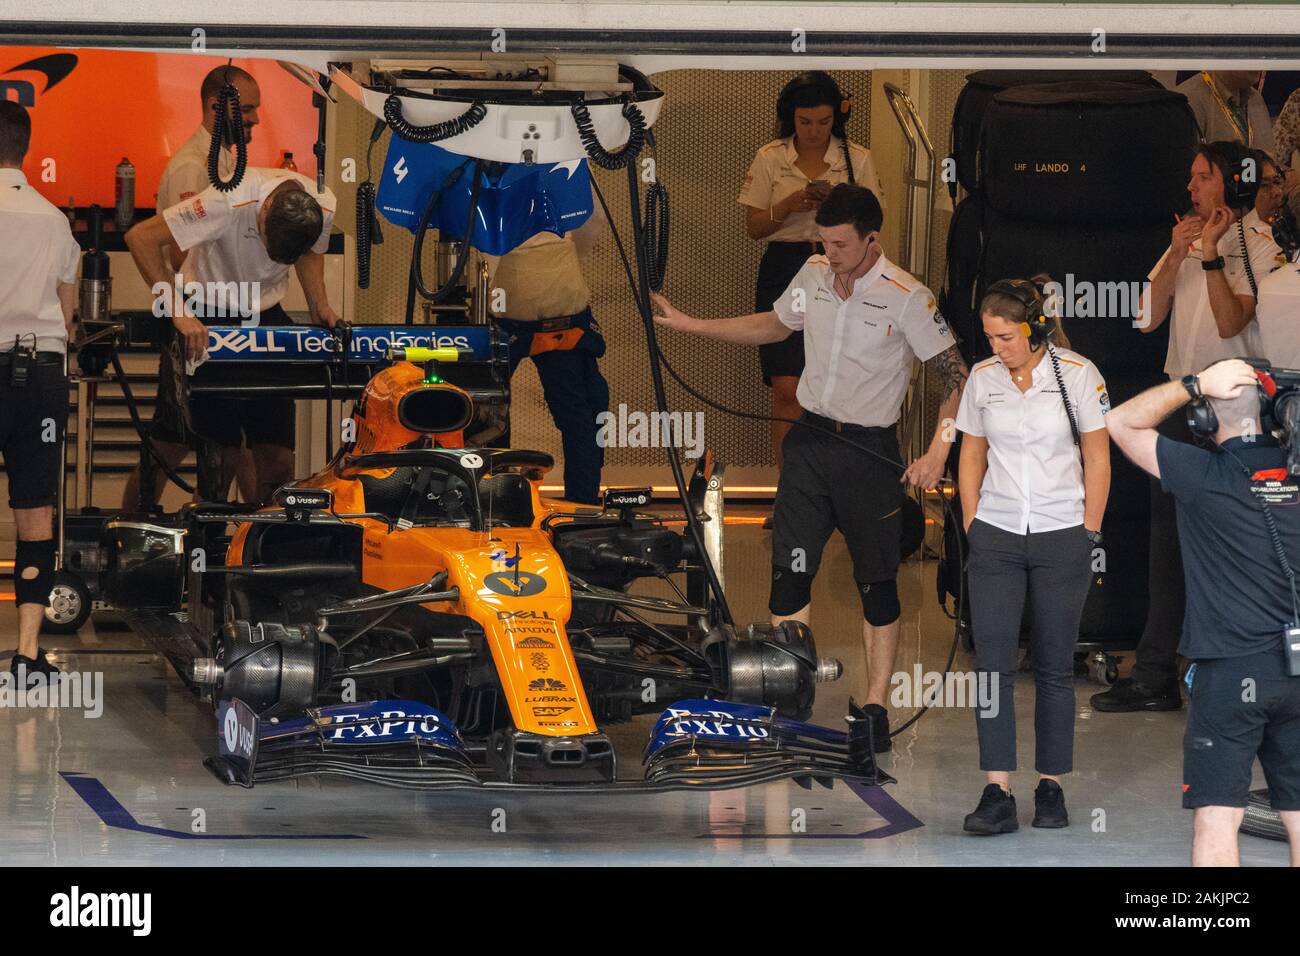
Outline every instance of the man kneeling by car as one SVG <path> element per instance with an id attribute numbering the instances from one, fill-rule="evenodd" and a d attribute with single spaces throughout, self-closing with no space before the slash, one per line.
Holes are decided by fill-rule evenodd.
<path id="1" fill-rule="evenodd" d="M 1260 382 L 1252 366 L 1236 358 L 1216 363 L 1199 374 L 1152 388 L 1114 409 L 1104 420 L 1113 440 L 1137 464 L 1156 478 L 1175 497 L 1188 603 L 1178 652 L 1193 662 L 1189 675 L 1191 709 L 1184 737 L 1183 806 L 1195 810 L 1192 861 L 1197 866 L 1238 865 L 1237 833 L 1247 807 L 1253 763 L 1258 755 L 1269 789 L 1270 798 L 1289 834 L 1292 865 L 1300 865 L 1300 675 L 1300 646 L 1293 652 L 1286 636 L 1300 615 L 1290 574 L 1300 563 L 1300 492 L 1287 472 L 1287 450 L 1260 428 Z M 1156 425 L 1191 401 L 1199 407 L 1193 433 L 1200 432 L 1208 447 L 1198 447 L 1159 436 Z"/>

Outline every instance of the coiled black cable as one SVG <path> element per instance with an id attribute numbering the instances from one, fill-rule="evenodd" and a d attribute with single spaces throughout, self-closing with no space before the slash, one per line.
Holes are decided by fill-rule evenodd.
<path id="1" fill-rule="evenodd" d="M 221 192 L 229 192 L 235 189 L 243 179 L 247 165 L 247 148 L 243 128 L 241 107 L 237 88 L 228 79 L 218 93 L 211 142 L 207 159 L 207 168 L 209 180 L 213 187 Z M 220 156 L 224 145 L 233 145 L 235 153 L 235 166 L 230 180 L 222 180 L 220 173 Z"/>
<path id="2" fill-rule="evenodd" d="M 372 228 L 375 224 L 374 211 L 376 193 L 373 183 L 367 180 L 358 187 L 356 201 L 357 283 L 359 289 L 368 289 L 370 284 L 371 249 L 373 240 Z"/>
<path id="3" fill-rule="evenodd" d="M 1074 443 L 1076 447 L 1081 449 L 1081 442 L 1080 433 L 1074 411 L 1068 397 L 1056 351 L 1049 342 L 1045 344 L 1052 366 L 1054 375 L 1058 386 L 1069 423 Z"/>
<path id="4" fill-rule="evenodd" d="M 666 189 L 658 179 L 656 169 L 656 180 L 646 190 L 643 230 L 643 248 L 649 286 L 654 292 L 661 292 L 665 278 L 669 249 L 669 197 Z"/>
<path id="5" fill-rule="evenodd" d="M 427 126 L 415 126 L 403 118 L 401 100 L 395 93 L 386 99 L 384 106 L 384 119 L 397 135 L 411 142 L 425 144 L 438 142 L 466 132 L 479 124 L 486 116 L 486 106 L 480 101 L 474 101 L 461 116 Z"/>
<path id="6" fill-rule="evenodd" d="M 622 114 L 629 124 L 629 134 L 626 143 L 616 152 L 610 152 L 602 146 L 596 133 L 587 107 L 583 99 L 578 99 L 570 107 L 581 140 L 590 160 L 603 169 L 616 170 L 626 168 L 639 154 L 644 144 L 647 130 L 645 119 L 638 107 L 630 101 L 624 104 Z"/>
<path id="7" fill-rule="evenodd" d="M 1240 218 L 1237 221 L 1237 231 L 1246 274 L 1251 287 L 1253 296 L 1258 300 L 1258 288 L 1250 260 L 1244 225 Z"/>
<path id="8" fill-rule="evenodd" d="M 372 181 L 372 149 L 386 127 L 384 120 L 378 119 L 375 124 L 367 151 L 367 176 L 365 181 L 358 186 L 356 202 L 357 274 L 358 289 L 369 289 L 372 244 L 384 242 L 375 215 L 376 191 Z"/>

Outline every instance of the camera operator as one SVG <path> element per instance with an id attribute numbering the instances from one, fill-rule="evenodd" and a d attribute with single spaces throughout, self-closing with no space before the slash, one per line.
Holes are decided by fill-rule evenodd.
<path id="1" fill-rule="evenodd" d="M 1136 326 L 1148 335 L 1170 321 L 1168 352 L 1164 370 L 1173 381 L 1226 357 L 1261 354 L 1254 311 L 1259 281 L 1275 267 L 1277 248 L 1267 227 L 1252 218 L 1261 166 L 1257 153 L 1237 142 L 1215 142 L 1198 147 L 1187 186 L 1193 208 L 1172 227 L 1171 244 L 1149 275 L 1150 282 Z M 1152 482 L 1148 606 L 1145 627 L 1137 645 L 1132 676 L 1119 680 L 1110 690 L 1091 697 L 1092 707 L 1103 712 L 1173 710 L 1181 709 L 1176 648 L 1181 630 L 1184 600 L 1173 501 Z M 1181 442 L 1190 439 L 1184 422 L 1172 420 L 1161 425 L 1163 434 Z"/>
<path id="2" fill-rule="evenodd" d="M 1238 865 L 1237 833 L 1247 805 L 1254 758 L 1260 757 L 1273 808 L 1279 811 L 1290 838 L 1292 865 L 1300 864 L 1300 677 L 1300 666 L 1291 667 L 1286 628 L 1295 626 L 1297 611 L 1294 588 L 1283 567 L 1293 559 L 1300 561 L 1300 492 L 1287 474 L 1287 451 L 1260 428 L 1261 392 L 1255 370 L 1244 361 L 1230 358 L 1199 373 L 1148 390 L 1114 409 L 1104 420 L 1112 438 L 1131 460 L 1155 477 L 1176 499 L 1187 599 L 1179 652 L 1194 663 L 1189 675 L 1191 710 L 1184 737 L 1183 806 L 1195 810 L 1192 863 L 1199 866 Z M 1156 425 L 1191 401 L 1198 405 L 1199 432 L 1214 443 L 1206 449 L 1158 435 Z"/>

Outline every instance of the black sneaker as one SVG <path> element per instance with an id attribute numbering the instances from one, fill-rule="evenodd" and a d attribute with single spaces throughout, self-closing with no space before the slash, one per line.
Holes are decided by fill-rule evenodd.
<path id="1" fill-rule="evenodd" d="M 984 835 L 1013 832 L 1018 830 L 1015 799 L 999 785 L 990 783 L 985 787 L 976 810 L 965 817 L 963 829 L 968 832 Z"/>
<path id="2" fill-rule="evenodd" d="M 873 746 L 873 753 L 889 752 L 892 748 L 892 742 L 890 736 L 888 714 L 886 708 L 877 704 L 868 704 L 863 707 L 863 711 L 870 717 Z"/>
<path id="3" fill-rule="evenodd" d="M 1036 828 L 1063 828 L 1069 825 L 1068 815 L 1066 810 L 1063 791 L 1059 784 L 1052 780 L 1042 779 L 1034 791 L 1035 811 L 1032 826 Z"/>
<path id="4" fill-rule="evenodd" d="M 59 669 L 49 662 L 43 649 L 38 649 L 37 659 L 33 659 L 17 653 L 11 658 L 10 673 L 17 677 L 22 667 L 29 684 L 32 677 L 37 674 L 43 674 L 47 682 L 51 681 L 60 674 Z"/>
<path id="5" fill-rule="evenodd" d="M 1095 710 L 1106 712 L 1170 711 L 1182 709 L 1182 700 L 1177 681 L 1158 688 L 1141 683 L 1132 678 L 1124 678 L 1119 680 L 1107 691 L 1093 695 L 1089 701 Z"/>

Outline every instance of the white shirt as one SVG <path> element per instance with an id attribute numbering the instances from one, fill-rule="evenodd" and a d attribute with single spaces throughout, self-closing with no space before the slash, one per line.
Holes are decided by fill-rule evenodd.
<path id="1" fill-rule="evenodd" d="M 183 281 L 201 283 L 257 283 L 258 302 L 262 311 L 279 303 L 287 291 L 289 266 L 271 260 L 258 230 L 258 211 L 271 192 L 287 179 L 296 179 L 320 204 L 323 216 L 323 229 L 312 249 L 316 253 L 327 252 L 336 206 L 335 195 L 328 189 L 318 195 L 314 180 L 290 170 L 248 167 L 239 185 L 231 192 L 221 192 L 210 186 L 195 196 L 166 209 L 163 215 L 179 248 L 188 253 L 182 267 Z"/>
<path id="2" fill-rule="evenodd" d="M 913 358 L 927 360 L 956 344 L 946 322 L 937 310 L 933 294 L 923 284 L 881 255 L 871 269 L 855 282 L 850 296 L 842 301 L 833 289 L 834 276 L 824 255 L 810 257 L 773 307 L 780 321 L 790 329 L 804 332 L 805 367 L 797 389 L 797 399 L 804 410 L 842 422 L 868 426 L 892 426 L 896 421 L 910 380 Z"/>
<path id="3" fill-rule="evenodd" d="M 749 169 L 738 198 L 739 204 L 766 210 L 809 185 L 811 181 L 795 164 L 797 154 L 792 137 L 772 141 L 759 149 Z M 815 220 L 815 209 L 789 213 L 776 231 L 767 237 L 767 241 L 819 241 L 819 233 Z M 855 143 L 849 143 L 856 184 L 870 189 L 883 206 L 884 202 L 870 150 Z M 829 167 L 820 178 L 833 184 L 848 182 L 847 170 L 840 138 L 831 136 L 824 158 Z"/>
<path id="4" fill-rule="evenodd" d="M 1030 388 L 1022 393 L 1001 361 L 993 357 L 974 366 L 963 392 L 956 421 L 957 428 L 967 434 L 988 439 L 988 465 L 981 489 L 975 518 L 1014 534 L 1037 533 L 1077 526 L 1084 520 L 1083 470 L 1049 354 L 1044 356 L 1033 370 Z M 1101 429 L 1110 404 L 1105 384 L 1095 364 L 1071 350 L 1053 347 L 1059 359 L 1061 374 L 1081 435 Z"/>
<path id="5" fill-rule="evenodd" d="M 0 170 L 0 352 L 13 350 L 17 335 L 23 348 L 35 346 L 38 350 L 66 352 L 67 334 L 64 316 L 57 291 L 59 285 L 76 282 L 81 249 L 73 237 L 67 216 L 31 187 L 20 169 L 4 168 Z"/>
<path id="6" fill-rule="evenodd" d="M 1281 266 L 1260 281 L 1256 320 L 1261 350 L 1259 355 L 1278 368 L 1300 368 L 1300 264 L 1290 262 Z"/>
<path id="7" fill-rule="evenodd" d="M 1199 237 L 1181 264 L 1175 280 L 1168 351 L 1164 371 L 1173 379 L 1199 372 L 1214 362 L 1227 358 L 1259 355 L 1261 351 L 1257 325 L 1252 321 L 1237 335 L 1227 339 L 1220 338 L 1210 303 Z M 1252 210 L 1242 221 L 1255 280 L 1258 284 L 1277 264 L 1275 257 L 1280 253 L 1267 226 L 1263 225 Z M 1218 242 L 1218 254 L 1225 258 L 1225 276 L 1234 294 L 1253 295 L 1244 265 L 1237 226 L 1233 225 Z M 1172 251 L 1168 248 L 1147 277 L 1152 280 Z"/>
<path id="8" fill-rule="evenodd" d="M 157 191 L 157 210 L 161 212 L 205 190 L 211 185 L 208 175 L 208 155 L 212 140 L 211 134 L 201 124 L 196 132 L 171 156 L 160 180 Z M 223 148 L 219 155 L 219 171 L 223 179 L 229 179 L 234 169 L 235 159 L 229 150 Z"/>

